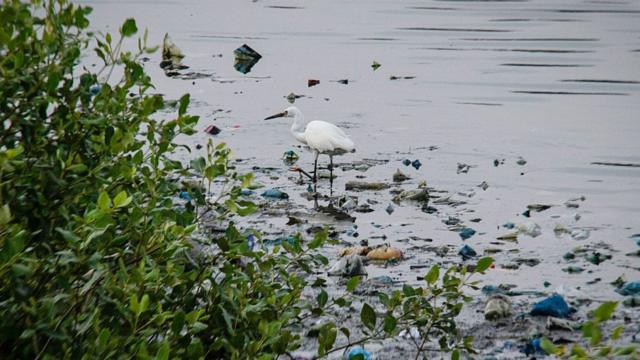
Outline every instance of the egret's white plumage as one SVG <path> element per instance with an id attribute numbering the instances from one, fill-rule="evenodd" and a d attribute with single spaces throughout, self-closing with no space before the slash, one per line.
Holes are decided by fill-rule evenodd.
<path id="1" fill-rule="evenodd" d="M 266 118 L 265 120 L 280 117 L 287 117 L 293 119 L 291 130 L 292 135 L 300 142 L 310 147 L 315 154 L 314 173 L 314 183 L 316 176 L 318 154 L 324 154 L 329 155 L 331 163 L 330 169 L 332 172 L 333 162 L 333 156 L 355 151 L 355 146 L 353 142 L 345 132 L 335 125 L 324 121 L 316 120 L 306 123 L 302 112 L 296 107 L 292 106 L 287 108 L 281 113 Z"/>

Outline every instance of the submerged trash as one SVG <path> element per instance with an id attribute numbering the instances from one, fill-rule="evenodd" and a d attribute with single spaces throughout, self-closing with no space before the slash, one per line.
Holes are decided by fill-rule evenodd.
<path id="1" fill-rule="evenodd" d="M 378 63 L 378 62 L 374 60 L 371 66 L 374 71 L 375 71 L 382 65 Z"/>
<path id="2" fill-rule="evenodd" d="M 508 317 L 512 311 L 510 302 L 508 298 L 502 295 L 497 294 L 491 296 L 487 301 L 484 312 L 485 319 L 490 320 L 496 320 L 502 318 Z"/>
<path id="3" fill-rule="evenodd" d="M 466 227 L 465 227 L 460 230 L 459 235 L 462 239 L 463 241 L 468 239 L 473 236 L 476 232 L 474 229 Z"/>
<path id="4" fill-rule="evenodd" d="M 310 79 L 308 81 L 308 87 L 312 87 L 316 85 L 320 84 L 320 80 Z"/>
<path id="5" fill-rule="evenodd" d="M 288 194 L 277 189 L 269 189 L 265 191 L 260 195 L 266 198 L 284 199 L 288 199 L 289 195 Z"/>
<path id="6" fill-rule="evenodd" d="M 387 189 L 391 186 L 389 184 L 381 182 L 374 182 L 354 181 L 350 181 L 345 184 L 345 190 L 352 190 L 356 191 L 361 190 L 382 190 Z"/>
<path id="7" fill-rule="evenodd" d="M 361 356 L 359 358 L 363 360 L 371 360 L 372 358 L 371 354 L 360 346 L 354 346 L 349 352 L 346 357 L 347 360 L 355 360 L 357 356 Z"/>
<path id="8" fill-rule="evenodd" d="M 292 150 L 288 150 L 283 153 L 283 163 L 287 166 L 291 166 L 295 164 L 298 160 L 299 159 L 299 155 L 295 152 Z"/>
<path id="9" fill-rule="evenodd" d="M 518 233 L 520 233 L 534 238 L 540 235 L 541 235 L 541 229 L 539 225 L 531 222 L 529 223 L 522 224 L 518 226 Z"/>
<path id="10" fill-rule="evenodd" d="M 635 281 L 637 282 L 631 282 L 627 283 L 623 286 L 615 290 L 615 291 L 624 296 L 640 294 L 640 281 Z"/>
<path id="11" fill-rule="evenodd" d="M 221 131 L 221 129 L 214 125 L 209 125 L 208 127 L 204 129 L 204 133 L 205 132 L 211 135 L 216 135 L 220 133 Z"/>
<path id="12" fill-rule="evenodd" d="M 372 250 L 367 253 L 367 258 L 370 260 L 398 260 L 403 257 L 403 253 L 400 249 L 393 247 L 386 246 L 382 246 Z"/>
<path id="13" fill-rule="evenodd" d="M 415 160 L 410 164 L 417 170 L 419 170 L 422 165 L 420 161 L 417 159 Z"/>
<path id="14" fill-rule="evenodd" d="M 559 318 L 567 318 L 570 313 L 570 309 L 568 305 L 562 296 L 557 294 L 553 295 L 535 304 L 534 305 L 530 313 L 532 315 L 547 316 L 551 316 Z"/>
<path id="15" fill-rule="evenodd" d="M 331 267 L 328 271 L 328 275 L 335 276 L 343 276 L 347 277 L 361 275 L 367 275 L 366 271 L 363 264 L 362 259 L 359 254 L 352 254 L 342 258 Z"/>
<path id="16" fill-rule="evenodd" d="M 459 250 L 458 255 L 462 255 L 463 260 L 467 260 L 476 256 L 477 256 L 477 254 L 475 250 L 471 247 L 469 245 L 465 245 Z"/>
<path id="17" fill-rule="evenodd" d="M 411 178 L 407 175 L 401 172 L 400 169 L 397 169 L 392 178 L 394 182 L 402 182 L 410 179 Z"/>
<path id="18" fill-rule="evenodd" d="M 252 67 L 260 60 L 262 56 L 257 52 L 247 45 L 243 44 L 242 46 L 234 50 L 235 60 L 234 64 L 234 68 L 238 71 L 244 74 L 250 72 Z"/>

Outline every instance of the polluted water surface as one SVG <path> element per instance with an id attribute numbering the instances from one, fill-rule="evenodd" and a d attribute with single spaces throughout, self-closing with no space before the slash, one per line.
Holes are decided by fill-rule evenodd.
<path id="1" fill-rule="evenodd" d="M 305 238 L 326 224 L 342 244 L 322 249 L 331 262 L 325 271 L 340 260 L 339 250 L 348 246 L 391 247 L 403 254 L 391 263 L 353 260 L 348 264 L 371 279 L 384 276 L 392 279 L 377 285 L 390 289 L 405 283 L 418 285 L 431 265 L 469 264 L 482 255 L 492 255 L 496 266 L 478 278 L 483 286 L 494 286 L 500 293 L 471 292 L 473 299 L 459 316 L 463 332 L 476 334 L 475 346 L 483 355 L 504 358 L 526 357 L 531 327 L 574 339 L 578 334 L 551 322 L 557 330 L 546 330 L 546 317 L 530 314 L 535 304 L 561 304 L 562 320 L 582 322 L 588 310 L 604 300 L 620 301 L 621 318 L 631 319 L 624 336 L 628 342 L 639 328 L 640 310 L 632 305 L 640 275 L 639 245 L 633 235 L 640 233 L 640 152 L 640 8 L 637 2 L 615 1 L 344 1 L 122 2 L 96 0 L 87 3 L 94 7 L 93 30 L 108 30 L 122 22 L 124 13 L 137 19 L 139 28 L 149 28 L 150 43 L 162 44 L 165 32 L 184 55 L 179 62 L 190 68 L 172 70 L 184 75 L 191 72 L 208 76 L 166 76 L 158 52 L 145 64 L 159 92 L 174 100 L 189 91 L 193 104 L 188 111 L 201 117 L 199 132 L 184 141 L 194 152 L 184 152 L 184 160 L 189 161 L 208 140 L 224 141 L 233 149 L 239 171 L 253 171 L 265 188 L 246 195 L 264 209 L 242 223 L 278 239 L 300 231 Z M 328 208 L 329 178 L 319 176 L 318 201 L 330 211 L 316 211 L 308 180 L 288 168 L 293 164 L 312 171 L 314 156 L 291 136 L 289 120 L 265 121 L 261 120 L 289 106 L 288 93 L 309 120 L 321 119 L 339 125 L 355 143 L 356 151 L 334 159 L 333 208 Z M 364 347 L 377 359 L 412 355 L 406 336 Z M 237 51 L 245 46 L 259 51 L 259 65 L 238 68 Z M 316 344 L 310 339 L 301 350 L 301 356 L 312 356 Z M 340 277 L 328 277 L 329 291 L 341 290 Z M 327 156 L 321 157 L 319 174 L 329 174 Z M 214 138 L 203 130 L 213 124 L 222 131 Z M 415 201 L 399 194 L 423 194 Z M 573 311 L 565 317 L 565 302 Z M 515 314 L 526 314 L 516 322 Z"/>

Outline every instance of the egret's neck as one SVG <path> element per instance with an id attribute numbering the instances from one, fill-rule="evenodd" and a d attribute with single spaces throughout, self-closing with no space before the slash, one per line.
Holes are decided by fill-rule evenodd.
<path id="1" fill-rule="evenodd" d="M 293 135 L 297 140 L 306 144 L 306 140 L 304 137 L 305 127 L 306 129 L 306 123 L 302 114 L 296 114 L 293 118 L 292 126 L 291 127 L 291 131 Z"/>

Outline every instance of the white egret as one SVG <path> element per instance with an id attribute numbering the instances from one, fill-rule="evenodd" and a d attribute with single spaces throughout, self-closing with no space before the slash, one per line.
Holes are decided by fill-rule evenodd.
<path id="1" fill-rule="evenodd" d="M 324 121 L 316 120 L 306 123 L 302 113 L 297 107 L 292 106 L 287 108 L 283 112 L 264 118 L 267 120 L 282 117 L 293 118 L 291 133 L 298 141 L 308 146 L 315 154 L 313 178 L 300 169 L 298 170 L 311 178 L 314 184 L 317 182 L 317 168 L 318 158 L 320 154 L 324 154 L 329 155 L 330 161 L 330 180 L 331 186 L 333 181 L 333 156 L 342 155 L 348 152 L 355 152 L 355 146 L 353 142 L 344 131 L 335 125 Z"/>

